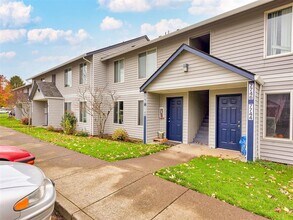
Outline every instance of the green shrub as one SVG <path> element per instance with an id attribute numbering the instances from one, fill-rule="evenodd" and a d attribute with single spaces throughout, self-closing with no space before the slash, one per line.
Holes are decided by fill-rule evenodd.
<path id="1" fill-rule="evenodd" d="M 112 135 L 112 139 L 114 140 L 125 141 L 129 138 L 128 134 L 125 129 L 121 128 L 117 128 L 119 129 L 116 129 Z"/>
<path id="2" fill-rule="evenodd" d="M 73 113 L 69 112 L 65 112 L 64 116 L 62 118 L 61 122 L 61 126 L 63 130 L 64 133 L 67 134 L 74 134 L 76 130 L 76 126 L 77 120 Z"/>
<path id="3" fill-rule="evenodd" d="M 84 137 L 88 137 L 89 135 L 90 134 L 86 131 L 79 131 L 74 134 L 77 136 Z"/>
<path id="4" fill-rule="evenodd" d="M 29 123 L 29 118 L 26 117 L 21 119 L 21 123 L 24 125 L 28 125 Z"/>

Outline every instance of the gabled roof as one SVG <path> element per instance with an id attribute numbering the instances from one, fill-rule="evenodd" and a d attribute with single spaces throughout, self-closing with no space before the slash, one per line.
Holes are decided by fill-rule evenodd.
<path id="1" fill-rule="evenodd" d="M 24 85 L 13 89 L 12 91 L 15 91 L 29 87 L 33 86 L 32 85 L 31 83 Z"/>
<path id="2" fill-rule="evenodd" d="M 189 52 L 206 60 L 217 65 L 229 70 L 246 78 L 250 80 L 255 80 L 254 78 L 255 74 L 229 63 L 216 57 L 201 51 L 197 49 L 195 49 L 185 44 L 182 44 L 163 64 L 140 88 L 140 91 L 143 92 L 149 84 L 153 82 L 166 67 L 184 51 L 185 51 Z"/>
<path id="3" fill-rule="evenodd" d="M 245 5 L 221 14 L 215 16 L 211 18 L 205 20 L 186 27 L 170 33 L 159 37 L 145 43 L 140 44 L 138 47 L 127 49 L 123 51 L 119 51 L 118 53 L 105 56 L 101 58 L 101 61 L 105 61 L 116 57 L 121 55 L 138 49 L 167 39 L 189 31 L 209 24 L 228 18 L 237 14 L 239 14 L 245 12 L 263 5 L 264 5 L 277 0 L 256 0 L 253 2 Z"/>
<path id="4" fill-rule="evenodd" d="M 32 89 L 30 96 L 29 94 L 29 99 L 32 100 L 34 96 L 38 88 L 42 94 L 46 98 L 63 98 L 62 94 L 60 92 L 56 86 L 53 82 L 35 82 Z"/>
<path id="5" fill-rule="evenodd" d="M 149 41 L 149 39 L 146 34 L 145 36 L 142 36 L 125 41 L 106 47 L 96 50 L 85 53 L 78 56 L 65 62 L 60 64 L 40 73 L 29 78 L 26 80 L 29 80 L 42 75 L 59 68 L 63 66 L 71 63 L 80 59 L 99 53 L 112 49 L 128 44 L 133 43 L 142 39 L 146 39 L 146 41 Z M 136 45 L 133 45 L 130 47 L 135 48 Z"/>

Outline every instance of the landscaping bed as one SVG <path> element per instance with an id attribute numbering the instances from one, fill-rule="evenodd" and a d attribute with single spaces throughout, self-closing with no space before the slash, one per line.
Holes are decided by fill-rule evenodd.
<path id="1" fill-rule="evenodd" d="M 48 131 L 47 129 L 39 127 L 34 127 L 21 124 L 20 121 L 13 118 L 8 118 L 8 114 L 2 114 L 0 117 L 0 126 L 11 128 L 15 130 L 29 135 L 38 139 L 52 143 L 87 155 L 111 162 L 130 158 L 134 158 L 152 154 L 167 148 L 167 146 L 154 144 L 133 143 L 129 142 L 115 141 L 93 137 L 84 137 L 72 135 L 67 135 L 60 132 Z"/>
<path id="2" fill-rule="evenodd" d="M 248 163 L 211 157 L 202 157 L 191 160 L 190 162 L 167 168 L 157 171 L 155 175 L 168 180 L 205 194 L 260 215 L 273 219 L 293 219 L 293 166 L 261 161 L 252 163 Z"/>

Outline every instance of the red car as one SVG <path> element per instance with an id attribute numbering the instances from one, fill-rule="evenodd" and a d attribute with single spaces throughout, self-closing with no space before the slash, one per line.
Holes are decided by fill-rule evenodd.
<path id="1" fill-rule="evenodd" d="M 1 160 L 4 161 L 19 162 L 31 164 L 31 165 L 34 164 L 35 157 L 32 154 L 25 150 L 20 149 L 14 146 L 0 146 L 0 162 Z"/>

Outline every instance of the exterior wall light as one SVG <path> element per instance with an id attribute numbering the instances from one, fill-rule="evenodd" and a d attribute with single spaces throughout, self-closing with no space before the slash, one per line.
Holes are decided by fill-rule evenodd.
<path id="1" fill-rule="evenodd" d="M 188 70 L 189 64 L 183 64 L 183 70 L 184 72 L 188 72 Z"/>

